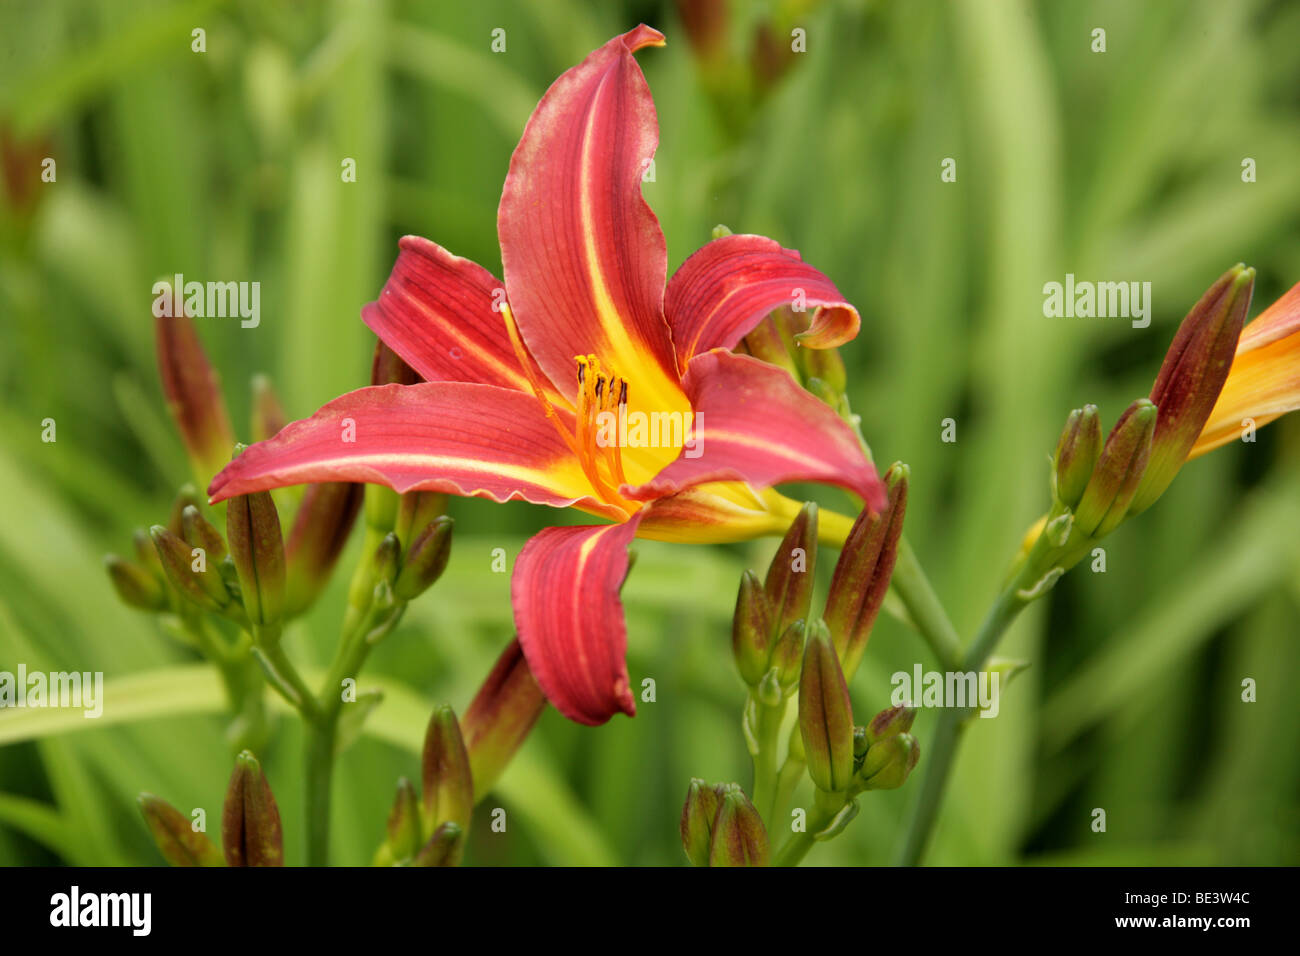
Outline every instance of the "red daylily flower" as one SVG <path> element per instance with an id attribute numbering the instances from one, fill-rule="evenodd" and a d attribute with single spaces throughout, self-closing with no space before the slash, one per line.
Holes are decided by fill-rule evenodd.
<path id="1" fill-rule="evenodd" d="M 783 532 L 797 508 L 770 488 L 791 481 L 823 482 L 847 488 L 878 509 L 886 501 L 880 479 L 847 425 L 779 368 L 730 351 L 768 312 L 799 297 L 817 309 L 802 345 L 829 348 L 855 336 L 860 316 L 826 277 L 766 237 L 734 235 L 712 241 L 689 258 L 666 285 L 666 247 L 657 219 L 640 194 L 641 172 L 659 140 L 653 100 L 632 52 L 665 39 L 644 24 L 604 45 L 553 83 L 530 118 L 510 165 L 497 218 L 505 281 L 422 238 L 406 237 L 384 291 L 361 314 L 369 327 L 427 381 L 358 389 L 245 451 L 208 488 L 213 500 L 289 484 L 328 481 L 375 482 L 402 492 L 421 490 L 578 508 L 613 524 L 545 528 L 523 548 L 512 575 L 512 600 L 519 639 L 531 669 L 547 698 L 570 719 L 593 725 L 635 708 L 625 664 L 626 629 L 618 593 L 628 567 L 627 547 L 634 536 L 671 540 L 725 541 Z"/>

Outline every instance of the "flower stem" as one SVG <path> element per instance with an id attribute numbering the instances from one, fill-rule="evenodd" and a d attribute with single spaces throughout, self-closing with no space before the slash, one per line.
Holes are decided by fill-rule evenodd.
<path id="1" fill-rule="evenodd" d="M 315 719 L 305 721 L 304 728 L 306 736 L 305 757 L 305 776 L 306 860 L 307 866 L 327 866 L 329 857 L 329 837 L 332 784 L 338 716 L 337 711 L 330 715 L 319 714 Z"/>
<path id="2" fill-rule="evenodd" d="M 900 865 L 917 865 L 923 856 L 935 824 L 958 747 L 964 720 L 970 713 L 969 708 L 947 708 L 942 710 L 933 741 L 925 756 L 926 770 L 920 795 L 906 832 L 903 847 L 898 861 Z M 1005 631 L 1032 598 L 1026 596 L 1022 589 L 1035 562 L 1027 561 L 1024 568 L 1000 594 L 989 611 L 973 642 L 955 669 L 978 672 L 982 669 Z"/>
<path id="3" fill-rule="evenodd" d="M 751 694 L 750 706 L 756 715 L 756 725 L 753 738 L 757 745 L 752 754 L 754 770 L 752 799 L 755 807 L 766 826 L 770 829 L 778 795 L 778 785 L 781 766 L 778 762 L 780 741 L 780 732 L 787 710 L 785 701 L 776 706 L 767 706 Z"/>

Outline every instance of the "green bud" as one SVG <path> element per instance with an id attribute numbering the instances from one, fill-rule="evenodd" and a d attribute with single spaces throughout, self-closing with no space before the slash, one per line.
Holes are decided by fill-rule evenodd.
<path id="1" fill-rule="evenodd" d="M 847 685 L 828 631 L 822 622 L 818 621 L 809 626 L 799 689 L 798 718 L 809 775 L 819 789 L 830 792 L 846 790 L 853 773 L 853 718 Z"/>
<path id="2" fill-rule="evenodd" d="M 732 623 L 732 646 L 734 660 L 743 680 L 751 687 L 756 687 L 762 679 L 768 668 L 769 650 L 769 637 L 772 631 L 772 612 L 763 586 L 754 572 L 747 570 L 742 576 Z"/>
<path id="3" fill-rule="evenodd" d="M 394 858 L 399 861 L 413 857 L 421 849 L 421 824 L 418 799 L 413 784 L 404 777 L 399 780 L 395 800 L 387 822 L 387 841 Z"/>
<path id="4" fill-rule="evenodd" d="M 464 828 L 468 827 L 474 802 L 474 789 L 469 759 L 455 713 L 450 706 L 444 705 L 435 710 L 427 729 L 422 756 L 422 813 L 425 832 L 432 832 L 438 824 L 452 821 Z"/>
<path id="5" fill-rule="evenodd" d="M 868 790 L 895 789 L 903 785 L 918 761 L 920 753 L 919 744 L 910 734 L 904 733 L 887 737 L 877 743 L 872 743 L 865 756 L 858 777 Z"/>
<path id="6" fill-rule="evenodd" d="M 443 515 L 433 520 L 416 539 L 409 550 L 394 584 L 394 593 L 399 600 L 406 601 L 412 600 L 437 581 L 444 571 L 450 557 L 454 520 Z"/>
<path id="7" fill-rule="evenodd" d="M 327 482 L 307 485 L 285 544 L 285 593 L 284 616 L 293 617 L 312 605 L 323 589 L 349 537 L 364 495 L 364 485 L 344 482 Z"/>
<path id="8" fill-rule="evenodd" d="M 864 734 L 866 742 L 873 746 L 886 738 L 909 732 L 917 715 L 917 709 L 906 705 L 900 705 L 883 710 L 876 715 L 867 726 Z"/>
<path id="9" fill-rule="evenodd" d="M 1098 539 L 1110 533 L 1123 521 L 1147 466 L 1157 419 L 1157 407 L 1146 399 L 1138 399 L 1128 407 L 1110 433 L 1075 514 L 1074 528 L 1086 538 Z"/>
<path id="10" fill-rule="evenodd" d="M 190 505 L 182 510 L 182 538 L 194 548 L 202 548 L 205 552 L 208 561 L 216 563 L 226 556 L 226 544 L 219 531 L 202 514 L 197 507 Z"/>
<path id="11" fill-rule="evenodd" d="M 815 579 L 815 564 L 817 553 L 818 511 L 816 503 L 809 502 L 803 506 L 781 542 L 767 572 L 764 587 L 772 613 L 772 636 L 782 634 L 792 622 L 808 616 Z"/>
<path id="12" fill-rule="evenodd" d="M 825 621 L 831 633 L 847 680 L 855 673 L 864 653 L 875 620 L 884 601 L 896 560 L 906 507 L 910 470 L 905 464 L 895 463 L 886 473 L 887 503 L 883 511 L 874 514 L 865 508 L 855 521 L 838 559 L 832 579 L 825 610 Z"/>
<path id="13" fill-rule="evenodd" d="M 416 856 L 413 865 L 417 867 L 453 867 L 459 864 L 462 857 L 465 839 L 465 829 L 460 825 L 450 820 L 438 826 L 429 840 Z"/>
<path id="14" fill-rule="evenodd" d="M 1102 435 L 1099 414 L 1096 406 L 1090 404 L 1071 412 L 1058 442 L 1053 462 L 1053 490 L 1057 499 L 1067 508 L 1075 508 L 1080 502 L 1102 449 Z"/>
<path id="15" fill-rule="evenodd" d="M 431 492 L 410 492 L 400 496 L 394 528 L 402 544 L 404 551 L 409 552 L 414 545 L 416 537 L 424 533 L 428 526 L 438 518 L 445 514 L 448 498 L 446 494 Z"/>
<path id="16" fill-rule="evenodd" d="M 768 865 L 770 858 L 769 840 L 759 813 L 739 786 L 732 784 L 724 789 L 714 824 L 709 859 L 710 867 L 747 867 Z"/>
<path id="17" fill-rule="evenodd" d="M 104 562 L 114 588 L 121 600 L 128 605 L 148 611 L 164 610 L 168 604 L 167 595 L 159 581 L 146 569 L 133 562 L 128 561 L 116 555 L 110 554 L 105 557 Z"/>
<path id="18" fill-rule="evenodd" d="M 225 865 L 222 853 L 205 834 L 194 830 L 190 819 L 161 799 L 149 793 L 142 793 L 137 801 L 154 842 L 166 861 L 173 867 L 220 867 Z"/>
<path id="19" fill-rule="evenodd" d="M 725 788 L 720 785 L 710 785 L 698 778 L 693 778 L 690 783 L 680 819 L 680 831 L 683 848 L 691 864 L 698 867 L 708 866 L 713 839 L 713 828 Z"/>
<path id="20" fill-rule="evenodd" d="M 732 230 L 724 224 L 716 224 L 711 233 L 713 239 L 715 240 L 729 236 L 733 234 Z"/>
<path id="21" fill-rule="evenodd" d="M 160 562 L 169 583 L 181 595 L 206 610 L 221 611 L 231 603 L 231 597 L 216 564 L 205 557 L 201 561 L 189 544 L 160 525 L 154 525 L 150 531 Z"/>
<path id="22" fill-rule="evenodd" d="M 796 620 L 789 625 L 774 644 L 769 662 L 770 668 L 776 672 L 777 680 L 785 696 L 789 696 L 798 685 L 801 673 L 805 647 L 806 625 L 803 620 Z"/>
<path id="23" fill-rule="evenodd" d="M 227 866 L 283 866 L 282 826 L 278 809 L 270 787 L 257 759 L 246 749 L 237 756 L 224 804 L 222 820 L 222 839 Z"/>
<path id="24" fill-rule="evenodd" d="M 1218 279 L 1185 317 L 1163 362 L 1149 397 L 1160 410 L 1155 430 L 1148 465 L 1129 507 L 1129 514 L 1139 514 L 1162 495 L 1182 467 L 1205 426 L 1228 377 L 1253 291 L 1255 270 L 1239 263 Z"/>

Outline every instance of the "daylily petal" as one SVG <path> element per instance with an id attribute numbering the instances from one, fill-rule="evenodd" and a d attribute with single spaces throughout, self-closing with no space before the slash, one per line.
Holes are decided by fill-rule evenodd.
<path id="1" fill-rule="evenodd" d="M 1244 328 L 1238 342 L 1237 354 L 1261 348 L 1281 339 L 1300 333 L 1300 283 L 1298 283 L 1267 308 Z"/>
<path id="2" fill-rule="evenodd" d="M 344 481 L 381 483 L 399 492 L 418 490 L 489 498 L 498 502 L 521 500 L 560 507 L 575 506 L 594 514 L 621 519 L 625 513 L 599 500 L 571 452 L 533 395 L 489 385 L 436 382 L 408 386 L 392 385 L 359 389 L 326 404 L 312 418 L 292 423 L 273 438 L 247 448 L 214 479 L 208 491 L 214 501 L 259 490 L 311 482 Z"/>
<path id="3" fill-rule="evenodd" d="M 504 283 L 475 262 L 453 255 L 437 244 L 415 235 L 401 238 L 397 260 L 377 300 L 362 308 L 362 318 L 373 332 L 427 381 L 473 382 L 529 391 L 529 380 L 510 341 L 501 308 L 505 301 Z"/>
<path id="4" fill-rule="evenodd" d="M 626 627 L 619 591 L 628 570 L 628 545 L 637 530 L 637 518 L 623 523 L 603 526 L 559 527 L 546 528 L 529 541 L 517 559 L 511 585 L 512 601 L 520 642 L 530 669 L 545 695 L 555 707 L 572 720 L 589 725 L 602 724 L 618 711 L 634 716 L 635 705 L 626 668 Z"/>
<path id="5" fill-rule="evenodd" d="M 860 326 L 860 315 L 826 276 L 802 261 L 797 251 L 785 249 L 771 239 L 753 235 L 729 235 L 706 244 L 685 261 L 668 283 L 664 310 L 670 324 L 680 369 L 684 371 L 692 357 L 714 348 L 732 349 L 767 315 L 778 307 L 801 302 L 816 309 L 810 328 L 799 339 L 804 346 L 829 349 L 855 338 Z"/>
<path id="6" fill-rule="evenodd" d="M 787 372 L 749 356 L 715 350 L 693 358 L 683 381 L 695 414 L 692 444 L 700 453 L 692 459 L 687 450 L 650 482 L 621 490 L 625 497 L 635 500 L 654 500 L 706 482 L 737 480 L 761 488 L 787 482 L 806 481 L 838 485 L 860 495 L 874 511 L 884 506 L 886 499 L 883 484 L 850 428 L 825 404 L 798 386 Z"/>
<path id="7" fill-rule="evenodd" d="M 642 401 L 664 408 L 676 406 L 680 395 L 672 346 L 662 309 L 666 263 L 665 243 L 657 219 L 641 195 L 641 175 L 658 142 L 658 126 L 650 90 L 631 53 L 645 46 L 663 44 L 663 35 L 643 25 L 605 44 L 554 82 L 535 110 L 512 157 L 499 208 L 498 229 L 509 302 L 525 344 L 563 396 L 576 395 L 576 356 L 593 354 L 632 385 L 631 403 Z"/>

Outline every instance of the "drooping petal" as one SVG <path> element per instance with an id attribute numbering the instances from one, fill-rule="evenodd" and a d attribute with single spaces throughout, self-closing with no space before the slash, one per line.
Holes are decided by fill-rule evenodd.
<path id="1" fill-rule="evenodd" d="M 599 501 L 572 453 L 533 395 L 489 385 L 436 382 L 409 386 L 391 385 L 359 389 L 326 404 L 311 418 L 290 424 L 274 438 L 251 446 L 216 477 L 208 490 L 214 501 L 255 491 L 308 482 L 347 481 L 383 484 L 399 492 L 419 490 L 489 498 L 499 502 L 521 500 L 560 507 L 575 505 L 594 514 L 618 518 L 625 512 Z"/>
<path id="2" fill-rule="evenodd" d="M 501 307 L 505 304 L 504 283 L 476 263 L 454 255 L 433 242 L 415 235 L 400 239 L 397 261 L 377 300 L 362 308 L 362 318 L 371 330 L 427 381 L 473 382 L 529 391 L 529 380 L 510 341 Z"/>
<path id="3" fill-rule="evenodd" d="M 737 480 L 762 488 L 786 482 L 807 481 L 837 485 L 860 495 L 873 510 L 883 507 L 886 499 L 883 484 L 850 428 L 829 407 L 798 386 L 787 372 L 748 356 L 716 350 L 694 357 L 682 382 L 694 408 L 693 436 L 679 457 L 648 483 L 621 491 L 627 498 L 644 501 L 664 497 L 705 482 Z"/>
<path id="4" fill-rule="evenodd" d="M 637 517 L 625 522 L 607 526 L 554 527 L 545 529 L 530 540 L 517 560 L 511 583 L 512 602 L 519 639 L 531 671 L 550 702 L 568 718 L 587 725 L 601 725 L 617 712 L 635 715 L 635 705 L 626 668 L 626 627 L 619 591 L 628 570 L 628 545 L 637 530 Z"/>
<path id="5" fill-rule="evenodd" d="M 658 143 L 658 129 L 652 96 L 632 52 L 664 41 L 660 33 L 644 25 L 610 41 L 557 79 L 536 108 L 512 157 L 499 208 L 498 227 L 508 299 L 524 342 L 561 394 L 571 397 L 577 392 L 575 356 L 594 354 L 615 374 L 632 382 L 631 402 L 667 408 L 680 405 L 675 360 L 662 309 L 666 268 L 666 245 L 657 219 L 641 195 L 641 176 Z"/>
<path id="6" fill-rule="evenodd" d="M 827 277 L 802 261 L 798 251 L 785 249 L 771 239 L 754 235 L 729 235 L 706 244 L 685 261 L 668 283 L 664 310 L 670 325 L 680 369 L 684 372 L 692 357 L 714 348 L 733 349 L 766 315 L 784 304 L 816 308 L 810 328 L 799 339 L 804 346 L 818 348 L 834 347 L 855 338 L 860 326 L 859 314 Z"/>

